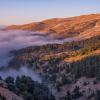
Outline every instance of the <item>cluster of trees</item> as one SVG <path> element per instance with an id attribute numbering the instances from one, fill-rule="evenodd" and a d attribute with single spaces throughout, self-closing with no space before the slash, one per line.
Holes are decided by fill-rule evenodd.
<path id="1" fill-rule="evenodd" d="M 100 48 L 100 43 L 96 43 L 95 45 L 95 43 L 92 45 L 87 46 L 89 47 L 85 47 L 81 49 L 80 49 L 78 53 L 81 55 L 88 54 L 91 52 L 92 52 Z"/>
<path id="2" fill-rule="evenodd" d="M 50 93 L 48 88 L 41 84 L 34 81 L 29 77 L 23 76 L 19 77 L 19 76 L 14 79 L 14 78 L 9 76 L 9 77 L 6 78 L 5 81 L 7 84 L 7 88 L 12 91 L 18 95 L 23 97 L 24 99 L 25 100 L 55 100 L 54 96 Z M 2 100 L 4 100 L 3 98 Z"/>
<path id="3" fill-rule="evenodd" d="M 43 82 L 47 81 L 51 83 L 59 90 L 61 89 L 59 87 L 65 84 L 69 84 L 76 80 L 76 78 L 79 78 L 83 76 L 90 77 L 96 77 L 97 80 L 100 80 L 100 55 L 98 55 L 90 56 L 79 61 L 75 62 L 69 64 L 63 61 L 65 57 L 69 57 L 69 56 L 64 54 L 62 52 L 65 51 L 79 51 L 75 53 L 77 54 L 75 55 L 82 55 L 87 54 L 98 49 L 100 49 L 100 36 L 96 36 L 98 37 L 93 37 L 89 39 L 85 40 L 78 41 L 74 42 L 68 42 L 61 44 L 51 44 L 40 46 L 34 46 L 21 49 L 17 51 L 12 51 L 12 52 L 15 56 L 11 62 L 10 61 L 9 66 L 18 67 L 20 67 L 21 64 L 26 64 L 26 63 L 30 66 L 35 70 L 37 70 L 41 71 L 40 73 L 43 77 Z M 45 86 L 36 82 L 35 82 L 29 77 L 21 76 L 23 77 L 18 77 L 15 79 L 11 77 L 6 78 L 5 81 L 8 85 L 8 89 L 12 91 L 18 95 L 22 95 L 25 100 L 55 100 L 51 93 L 49 92 L 48 88 L 44 87 Z M 76 99 L 82 96 L 82 93 L 80 92 L 78 87 L 76 87 L 73 92 L 71 94 L 69 90 L 66 95 L 65 100 L 72 100 L 73 98 Z M 97 91 L 96 95 L 97 99 L 98 100 L 100 99 L 100 91 Z M 54 54 L 61 53 L 61 55 L 57 56 Z M 55 56 L 47 56 L 50 54 L 51 54 Z"/>
<path id="4" fill-rule="evenodd" d="M 85 40 L 77 41 L 70 42 L 66 42 L 62 44 L 50 44 L 39 46 L 33 46 L 25 48 L 18 50 L 11 51 L 11 53 L 15 54 L 16 56 L 19 55 L 30 53 L 35 53 L 33 52 L 37 53 L 35 52 L 40 53 L 44 53 L 55 52 L 53 53 L 58 52 L 59 52 L 71 50 L 78 50 L 83 48 L 87 48 L 96 46 L 96 47 L 100 48 L 100 36 L 96 36 Z"/>
<path id="5" fill-rule="evenodd" d="M 0 94 L 0 100 L 6 100 L 6 98 Z"/>
<path id="6" fill-rule="evenodd" d="M 100 80 L 100 55 L 93 55 L 95 56 L 90 56 L 79 61 L 72 63 L 71 66 L 73 67 L 72 74 L 76 75 L 75 76 L 75 78 L 80 78 L 81 76 L 92 77 L 98 77 L 96 78 Z"/>
<path id="7" fill-rule="evenodd" d="M 80 87 L 79 86 L 75 86 L 75 88 L 71 91 L 68 90 L 66 94 L 66 96 L 60 98 L 60 100 L 77 100 L 81 98 L 83 99 L 81 100 L 100 100 L 100 90 L 96 90 L 95 92 L 91 92 L 86 98 L 86 95 L 84 99 L 84 94 L 85 90 L 84 92 L 80 91 Z"/>
<path id="8" fill-rule="evenodd" d="M 70 90 L 67 91 L 66 96 L 60 98 L 60 100 L 77 100 L 84 95 L 82 94 L 84 93 L 80 92 L 80 90 L 79 86 L 74 86 L 76 87 L 72 90 L 74 91 L 68 91 Z"/>
<path id="9" fill-rule="evenodd" d="M 71 82 L 72 81 L 65 76 L 69 73 L 70 73 L 71 69 L 69 65 L 68 64 L 64 62 L 59 60 L 60 59 L 53 59 L 47 62 L 49 63 L 47 65 L 43 64 L 45 65 L 42 65 L 42 67 L 40 66 L 41 71 L 42 69 L 42 74 L 46 76 L 44 76 L 44 80 L 48 81 L 47 80 L 52 83 L 55 85 L 53 86 L 57 86 L 55 87 L 60 86 L 66 84 L 70 84 Z"/>
<path id="10" fill-rule="evenodd" d="M 17 50 L 15 50 L 11 52 L 15 55 L 15 59 L 14 57 L 13 61 L 18 61 L 18 63 L 23 62 L 23 63 L 26 62 L 24 63 L 31 61 L 33 61 L 38 58 L 41 59 L 41 55 L 43 59 L 43 57 L 46 59 L 49 57 L 45 55 L 52 55 L 50 54 L 54 55 L 58 53 L 65 52 L 66 51 L 79 51 L 78 54 L 83 55 L 95 50 L 100 48 L 100 36 L 95 36 L 97 37 L 94 37 L 84 40 L 72 42 L 68 42 L 61 44 L 50 44 L 39 46 L 33 46 L 21 49 L 16 51 Z M 64 56 L 63 53 L 62 54 L 62 55 L 58 57 L 61 58 L 59 57 L 63 58 L 60 60 L 62 60 L 65 58 L 61 56 Z M 55 57 L 57 57 L 56 55 Z M 77 56 L 77 53 L 76 54 Z M 67 55 L 66 56 L 67 58 Z"/>
<path id="11" fill-rule="evenodd" d="M 14 65 L 18 65 L 18 67 L 20 63 L 22 64 L 30 62 L 34 61 L 33 62 L 37 59 L 40 60 L 42 56 L 42 59 L 48 59 L 46 60 L 51 59 L 52 61 L 52 58 L 58 58 L 58 57 L 62 60 L 66 57 L 67 57 L 69 56 L 62 53 L 60 56 L 54 56 L 56 55 L 55 54 L 67 51 L 72 51 L 72 50 L 76 51 L 76 50 L 79 52 L 76 52 L 76 55 L 80 54 L 81 55 L 87 54 L 91 52 L 91 51 L 95 51 L 95 50 L 100 48 L 100 36 L 95 36 L 97 37 L 93 37 L 89 39 L 85 40 L 78 41 L 74 42 L 68 42 L 61 44 L 51 44 L 40 46 L 33 46 L 21 49 L 16 51 L 17 50 L 13 51 L 12 51 L 15 56 L 11 62 L 10 61 L 10 66 L 14 64 Z M 52 57 L 48 55 L 52 55 L 50 54 L 54 55 L 53 57 Z"/>
<path id="12" fill-rule="evenodd" d="M 76 80 L 76 79 L 81 77 L 83 76 L 88 77 L 92 77 L 90 78 L 96 77 L 97 80 L 100 80 L 100 55 L 93 55 L 95 56 L 90 56 L 79 61 L 75 62 L 69 64 L 56 59 L 57 60 L 51 59 L 53 60 L 48 61 L 48 64 L 44 66 L 43 64 L 41 68 L 41 65 L 39 69 L 43 70 L 42 71 L 42 74 L 45 75 L 45 79 L 47 79 L 51 82 L 56 86 L 59 87 L 57 86 L 61 86 L 65 84 L 69 84 Z"/>
<path id="13" fill-rule="evenodd" d="M 65 54 L 61 52 L 66 51 L 78 51 L 74 54 L 77 55 L 82 55 L 90 53 L 100 48 L 100 36 L 96 36 L 88 39 L 74 42 L 68 42 L 61 44 L 51 44 L 40 46 L 33 46 L 21 49 L 17 51 L 16 50 L 12 52 L 16 55 L 15 56 L 14 59 L 10 62 L 9 66 L 15 66 L 17 67 L 21 65 L 19 64 L 26 64 L 26 63 L 30 66 L 35 70 L 41 70 L 40 74 L 43 76 L 44 80 L 47 80 L 54 84 L 55 86 L 59 86 L 63 85 L 67 83 L 71 83 L 73 76 L 73 74 L 75 79 L 81 77 L 81 76 L 92 77 L 97 77 L 98 80 L 100 77 L 100 67 L 99 69 L 100 63 L 100 55 L 96 56 L 92 56 L 85 58 L 80 61 L 75 62 L 70 64 L 70 66 L 65 62 L 63 61 L 65 57 L 69 57 L 69 55 L 65 55 Z M 57 56 L 54 54 L 58 54 L 56 53 L 61 53 L 61 55 Z M 53 56 L 48 56 L 52 54 Z"/>

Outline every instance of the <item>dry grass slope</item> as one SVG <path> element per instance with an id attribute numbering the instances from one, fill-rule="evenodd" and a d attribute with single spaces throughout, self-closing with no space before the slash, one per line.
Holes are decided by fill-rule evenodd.
<path id="1" fill-rule="evenodd" d="M 59 38 L 59 39 L 63 38 L 76 36 L 81 39 L 82 38 L 88 38 L 96 35 L 100 35 L 100 14 L 92 14 L 88 15 L 83 15 L 74 17 L 66 18 L 55 18 L 46 20 L 39 22 L 34 22 L 29 24 L 21 25 L 15 25 L 9 26 L 5 29 L 10 30 L 15 30 L 19 29 L 22 30 L 28 30 L 32 31 L 45 32 L 43 33 L 48 34 L 54 37 L 55 38 Z"/>

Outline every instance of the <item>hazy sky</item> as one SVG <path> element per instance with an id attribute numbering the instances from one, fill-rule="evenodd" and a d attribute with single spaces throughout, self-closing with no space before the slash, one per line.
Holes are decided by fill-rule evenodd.
<path id="1" fill-rule="evenodd" d="M 83 14 L 96 13 L 100 13 L 100 0 L 0 0 L 0 24 L 6 25 L 11 24 L 18 24 L 29 23 L 34 21 L 38 21 L 50 18 L 57 17 L 65 17 L 79 15 Z"/>

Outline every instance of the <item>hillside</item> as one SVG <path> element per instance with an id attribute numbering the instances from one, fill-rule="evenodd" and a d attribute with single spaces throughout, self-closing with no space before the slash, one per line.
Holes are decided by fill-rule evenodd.
<path id="1" fill-rule="evenodd" d="M 66 42 L 62 44 L 50 44 L 39 46 L 32 46 L 25 48 L 24 48 L 17 50 L 11 51 L 11 52 L 14 56 L 10 63 L 9 62 L 8 68 L 18 68 L 22 65 L 23 65 L 27 64 L 29 68 L 33 68 L 31 69 L 36 72 L 38 75 L 42 77 L 43 81 L 43 83 L 47 85 L 48 87 L 48 83 L 51 87 L 49 87 L 55 90 L 51 90 L 53 95 L 56 97 L 56 100 L 61 100 L 58 98 L 68 98 L 65 96 L 68 96 L 70 92 L 71 100 L 88 100 L 88 98 L 90 98 L 89 100 L 100 100 L 95 98 L 100 95 L 96 92 L 100 92 L 100 88 L 98 88 L 100 85 L 100 41 L 100 35 L 98 36 L 92 37 L 88 39 L 78 41 L 70 42 Z M 3 70 L 2 67 L 1 70 Z M 95 86 L 95 90 L 94 88 Z"/>
<path id="2" fill-rule="evenodd" d="M 87 55 L 87 54 L 82 55 L 78 55 L 67 58 L 64 59 L 65 62 L 69 62 L 70 63 L 80 61 L 83 59 L 84 59 L 90 56 L 100 55 L 100 50 L 99 49 L 92 52 Z"/>
<path id="3" fill-rule="evenodd" d="M 1 87 L 0 88 L 0 100 L 25 100 L 23 99 L 19 96 L 18 96 L 11 91 L 5 88 Z M 3 98 L 5 98 L 5 99 L 1 99 Z M 2 98 L 1 97 L 2 95 Z"/>
<path id="4" fill-rule="evenodd" d="M 54 96 L 49 92 L 48 88 L 44 86 L 45 85 L 39 83 L 32 80 L 31 77 L 26 76 L 22 75 L 23 76 L 18 76 L 14 79 L 13 77 L 9 76 L 3 80 L 1 76 L 0 79 L 0 100 L 55 100 Z"/>
<path id="5" fill-rule="evenodd" d="M 55 18 L 46 20 L 39 22 L 34 22 L 29 24 L 21 25 L 14 25 L 6 27 L 6 30 L 28 30 L 38 32 L 36 31 L 41 32 L 42 32 L 43 35 L 43 33 L 51 36 L 58 39 L 62 39 L 68 37 L 74 37 L 76 36 L 80 39 L 88 38 L 93 36 L 100 35 L 100 14 L 91 14 L 89 15 L 83 15 L 74 17 L 66 18 Z"/>
<path id="6" fill-rule="evenodd" d="M 16 69 L 27 66 L 29 68 L 34 72 L 39 75 L 40 78 L 42 78 L 42 84 L 43 84 L 48 87 L 51 93 L 55 96 L 56 100 L 100 100 L 100 14 L 92 14 L 90 15 L 85 15 L 68 18 L 56 18 L 47 20 L 40 22 L 35 22 L 30 24 L 9 26 L 5 29 L 8 30 L 26 30 L 34 32 L 40 32 L 40 34 L 45 34 L 54 38 L 59 39 L 73 38 L 73 41 L 69 42 L 57 43 L 48 44 L 40 45 L 32 45 L 28 47 L 22 48 L 18 50 L 14 50 L 10 52 L 13 57 L 6 67 L 1 67 L 0 70 L 5 70 L 5 68 L 7 68 L 6 70 L 14 68 Z M 23 95 L 23 91 L 21 91 L 21 95 Z M 43 93 L 45 94 L 44 90 Z M 39 91 L 41 91 L 40 88 Z"/>

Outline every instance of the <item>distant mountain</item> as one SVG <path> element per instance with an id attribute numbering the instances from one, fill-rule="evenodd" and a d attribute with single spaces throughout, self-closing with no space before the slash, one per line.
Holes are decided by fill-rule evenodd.
<path id="1" fill-rule="evenodd" d="M 91 14 L 89 15 L 83 15 L 74 17 L 66 18 L 55 18 L 46 20 L 39 22 L 34 22 L 29 24 L 19 25 L 13 25 L 6 27 L 6 30 L 18 30 L 16 29 L 24 30 L 37 31 L 42 32 L 55 38 L 62 39 L 68 37 L 78 36 L 80 38 L 86 38 L 94 36 L 100 34 L 100 14 Z"/>

